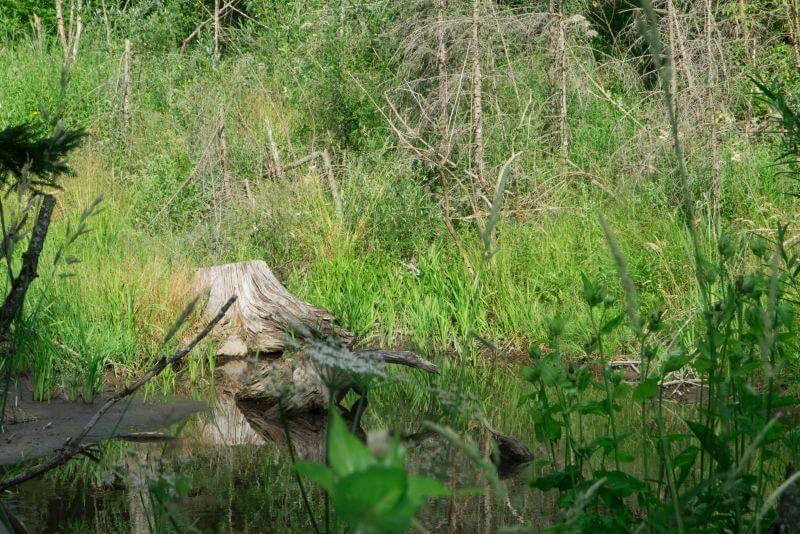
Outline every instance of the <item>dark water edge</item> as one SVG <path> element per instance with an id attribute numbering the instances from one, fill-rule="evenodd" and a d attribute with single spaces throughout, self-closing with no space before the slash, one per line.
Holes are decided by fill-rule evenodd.
<path id="1" fill-rule="evenodd" d="M 41 479 L 23 484 L 4 504 L 32 532 L 168 532 L 180 531 L 221 532 L 312 532 L 291 465 L 282 428 L 276 420 L 254 415 L 253 410 L 240 410 L 232 400 L 221 399 L 212 412 L 193 415 L 185 424 L 172 427 L 180 439 L 157 443 L 106 442 L 100 464 L 81 458 Z M 531 477 L 523 470 L 504 480 L 509 492 L 503 499 L 489 495 L 485 476 L 466 458 L 437 436 L 421 433 L 408 442 L 407 466 L 410 472 L 428 475 L 457 488 L 474 488 L 470 494 L 431 500 L 418 516 L 421 524 L 429 530 L 459 532 L 497 530 L 505 526 L 537 531 L 550 523 L 556 512 L 554 498 L 531 491 L 527 483 Z M 289 426 L 295 454 L 302 459 L 319 460 L 324 456 L 324 419 L 299 419 L 293 419 Z M 311 484 L 305 483 L 317 523 L 324 522 L 324 494 Z"/>

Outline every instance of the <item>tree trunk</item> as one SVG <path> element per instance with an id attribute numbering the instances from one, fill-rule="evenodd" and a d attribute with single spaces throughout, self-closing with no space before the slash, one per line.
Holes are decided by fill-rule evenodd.
<path id="1" fill-rule="evenodd" d="M 220 29 L 220 0 L 215 0 L 214 11 L 214 58 L 216 61 L 219 57 L 219 51 Z"/>
<path id="2" fill-rule="evenodd" d="M 449 185 L 447 164 L 450 154 L 447 81 L 447 53 L 445 23 L 445 17 L 447 6 L 447 0 L 438 0 L 437 19 L 437 38 L 438 42 L 437 55 L 438 77 L 438 107 L 437 130 L 437 148 L 438 154 L 437 169 L 442 190 L 443 210 L 443 218 L 447 230 L 461 254 L 466 267 L 470 274 L 474 279 L 474 270 L 466 250 L 454 226 L 450 217 Z"/>
<path id="3" fill-rule="evenodd" d="M 720 167 L 717 126 L 717 118 L 716 77 L 713 47 L 714 17 L 711 0 L 705 0 L 706 18 L 706 31 L 707 79 L 708 89 L 707 93 L 709 113 L 709 143 L 711 150 L 711 182 L 712 220 L 718 225 L 721 208 L 721 196 Z"/>
<path id="4" fill-rule="evenodd" d="M 553 131 L 557 131 L 559 152 L 562 168 L 567 164 L 569 153 L 569 134 L 567 108 L 566 69 L 566 29 L 563 11 L 562 0 L 551 0 L 548 4 L 547 32 L 549 37 L 549 67 L 547 73 L 551 98 L 548 103 L 548 109 L 554 124 Z"/>
<path id="5" fill-rule="evenodd" d="M 30 285 L 38 275 L 38 263 L 47 236 L 52 215 L 57 199 L 52 195 L 46 193 L 42 198 L 37 217 L 32 230 L 27 249 L 22 255 L 22 265 L 17 276 L 12 280 L 10 288 L 0 310 L 0 342 L 10 340 L 10 329 L 13 322 L 23 305 L 26 293 Z"/>
<path id="6" fill-rule="evenodd" d="M 667 0 L 667 6 L 668 12 L 667 16 L 668 38 L 669 70 L 668 68 L 670 91 L 672 95 L 672 106 L 674 115 L 677 120 L 678 106 L 678 98 L 677 75 L 676 69 L 677 67 L 677 60 L 675 54 L 676 40 L 677 40 L 670 12 L 672 4 L 670 0 Z"/>
<path id="7" fill-rule="evenodd" d="M 696 96 L 696 84 L 692 68 L 692 62 L 686 47 L 686 38 L 681 27 L 680 23 L 673 0 L 668 0 L 667 6 L 670 19 L 670 24 L 674 27 L 673 38 L 673 44 L 677 49 L 680 55 L 680 66 L 686 80 L 688 90 L 691 96 Z M 674 66 L 677 75 L 678 64 Z"/>
<path id="8" fill-rule="evenodd" d="M 563 11 L 562 0 L 557 1 L 557 25 L 556 48 L 555 52 L 558 84 L 559 104 L 559 121 L 560 143 L 562 163 L 565 165 L 569 158 L 569 136 L 567 102 L 566 71 L 566 40 L 565 23 Z"/>
<path id="9" fill-rule="evenodd" d="M 65 62 L 68 58 L 69 50 L 67 40 L 64 20 L 63 13 L 63 7 L 62 0 L 55 0 L 56 14 L 56 18 L 59 37 L 62 47 Z"/>
<path id="10" fill-rule="evenodd" d="M 784 7 L 787 11 L 787 23 L 789 31 L 789 36 L 792 43 L 794 56 L 795 56 L 795 67 L 800 70 L 800 22 L 798 22 L 798 9 L 797 0 L 783 0 Z"/>
<path id="11" fill-rule="evenodd" d="M 445 14 L 447 6 L 447 0 L 438 0 L 437 21 L 437 38 L 438 42 L 437 55 L 438 77 L 438 107 L 437 142 L 440 159 L 440 167 L 445 165 L 445 161 L 449 158 L 448 125 L 447 103 L 448 99 L 447 86 L 447 57 L 445 23 Z"/>
<path id="12" fill-rule="evenodd" d="M 745 0 L 739 0 L 739 8 L 740 34 L 739 38 L 743 41 L 744 45 L 745 58 L 748 63 L 752 64 L 754 58 L 754 51 L 751 51 L 749 25 L 747 19 Z"/>
<path id="13" fill-rule="evenodd" d="M 74 34 L 72 35 L 71 48 L 71 62 L 74 64 L 77 60 L 79 44 L 82 32 L 83 25 L 82 22 L 82 9 L 83 7 L 82 0 L 77 0 L 76 17 L 76 24 Z"/>
<path id="14" fill-rule="evenodd" d="M 472 116 L 473 138 L 473 159 L 476 183 L 476 188 L 484 188 L 484 171 L 482 94 L 481 54 L 480 31 L 481 24 L 480 17 L 480 0 L 473 0 L 472 9 L 472 62 L 473 66 L 472 79 Z"/>
<path id="15" fill-rule="evenodd" d="M 279 282 L 265 262 L 256 260 L 248 262 L 229 264 L 199 269 L 195 279 L 195 287 L 198 292 L 210 291 L 208 302 L 206 306 L 206 315 L 212 314 L 231 296 L 236 294 L 239 298 L 220 323 L 218 332 L 225 332 L 226 340 L 217 351 L 218 356 L 241 357 L 282 353 L 287 347 L 286 332 L 295 323 L 320 331 L 324 334 L 342 337 L 349 341 L 354 337 L 337 326 L 333 315 L 325 309 L 296 298 Z"/>
<path id="16" fill-rule="evenodd" d="M 129 39 L 125 39 L 124 44 L 123 67 L 123 93 L 122 112 L 124 129 L 125 129 L 126 138 L 129 136 L 130 132 L 131 110 L 130 105 L 130 92 L 131 78 L 130 74 L 131 52 L 131 44 Z"/>

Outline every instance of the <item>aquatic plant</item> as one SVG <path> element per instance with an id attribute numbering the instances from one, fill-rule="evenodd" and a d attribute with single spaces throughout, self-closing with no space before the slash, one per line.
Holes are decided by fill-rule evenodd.
<path id="1" fill-rule="evenodd" d="M 449 490 L 438 482 L 430 478 L 408 474 L 405 465 L 406 451 L 396 436 L 392 437 L 387 433 L 374 433 L 370 435 L 366 445 L 350 433 L 343 419 L 335 410 L 331 410 L 329 419 L 328 444 L 328 465 L 312 462 L 295 462 L 294 469 L 297 473 L 323 487 L 332 500 L 336 516 L 346 522 L 352 532 L 369 533 L 392 532 L 406 532 L 418 511 L 429 497 L 449 495 Z"/>

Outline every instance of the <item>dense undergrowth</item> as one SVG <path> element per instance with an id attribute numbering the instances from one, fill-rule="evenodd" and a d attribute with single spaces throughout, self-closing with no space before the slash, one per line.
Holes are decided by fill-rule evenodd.
<path id="1" fill-rule="evenodd" d="M 788 315 L 775 279 L 793 289 L 797 270 L 790 246 L 771 257 L 780 223 L 796 220 L 795 185 L 775 163 L 784 148 L 770 133 L 767 106 L 753 100 L 747 74 L 782 79 L 791 100 L 793 74 L 784 62 L 785 42 L 763 47 L 763 73 L 730 60 L 732 73 L 712 97 L 719 136 L 720 214 L 712 213 L 709 146 L 701 123 L 711 103 L 679 86 L 676 124 L 685 152 L 685 181 L 675 175 L 673 138 L 653 72 L 642 73 L 641 63 L 586 32 L 573 35 L 568 88 L 569 151 L 566 163 L 554 147 L 546 54 L 535 48 L 509 48 L 491 83 L 485 134 L 487 165 L 495 175 L 511 152 L 521 151 L 506 188 L 502 216 L 491 239 L 498 252 L 485 261 L 480 220 L 462 199 L 451 218 L 480 277 L 473 277 L 443 223 L 440 186 L 429 163 L 414 159 L 387 122 L 384 96 L 409 63 L 390 28 L 403 16 L 391 1 L 353 7 L 344 18 L 326 3 L 287 3 L 272 10 L 251 6 L 252 21 L 233 20 L 219 60 L 206 33 L 183 52 L 176 46 L 194 28 L 189 10 L 176 17 L 168 2 L 140 2 L 114 13 L 110 27 L 95 9 L 66 85 L 59 82 L 64 57 L 54 36 L 40 42 L 18 32 L 0 51 L 0 126 L 41 120 L 41 111 L 65 103 L 68 121 L 88 127 L 91 137 L 70 161 L 76 174 L 66 180 L 43 265 L 48 265 L 99 194 L 102 210 L 85 217 L 91 231 L 69 246 L 70 265 L 42 271 L 18 329 L 18 371 L 29 377 L 39 400 L 60 394 L 89 401 L 112 375 L 124 382 L 154 359 L 160 337 L 191 295 L 193 271 L 200 266 L 260 258 L 301 298 L 326 306 L 364 343 L 411 347 L 434 359 L 443 369 L 438 383 L 417 375 L 373 387 L 371 423 L 380 427 L 399 403 L 423 418 L 448 412 L 447 400 L 430 393 L 455 391 L 477 401 L 481 411 L 507 431 L 540 443 L 539 489 L 559 489 L 566 522 L 579 530 L 603 523 L 594 515 L 569 516 L 569 510 L 611 509 L 620 529 L 642 514 L 647 525 L 702 525 L 704 510 L 720 511 L 717 526 L 761 528 L 764 493 L 780 484 L 781 469 L 763 470 L 765 456 L 797 453 L 785 443 L 761 434 L 776 405 L 759 397 L 746 407 L 740 401 L 768 383 L 777 400 L 796 389 L 789 377 L 798 364 Z M 707 409 L 679 414 L 699 426 L 680 427 L 676 417 L 666 417 L 657 382 L 678 370 L 678 361 L 712 377 Z M 331 151 L 344 210 L 338 214 L 319 168 L 299 169 L 278 177 L 270 175 L 266 116 L 285 162 L 323 147 Z M 202 389 L 212 380 L 213 356 L 209 346 L 180 371 L 166 371 L 158 389 Z M 667 350 L 647 356 L 640 386 L 631 393 L 605 363 L 645 355 L 651 334 Z M 122 117 L 121 59 L 124 38 L 133 41 L 132 119 L 127 126 Z M 760 313 L 776 314 L 787 335 L 765 349 L 759 327 Z M 622 329 L 630 297 L 619 283 L 619 258 L 624 258 L 626 282 L 637 294 L 635 313 L 651 319 Z M 690 498 L 709 497 L 694 516 L 673 511 L 683 483 L 700 489 Z M 225 132 L 227 177 L 236 192 L 224 194 L 218 139 L 221 124 Z M 600 418 L 580 438 L 570 434 L 583 416 Z M 597 214 L 601 212 L 616 240 L 612 254 Z M 520 417 L 519 398 L 534 404 L 533 417 Z M 468 160 L 469 137 L 457 141 L 456 153 Z M 728 503 L 719 498 L 734 485 L 743 492 Z M 736 347 L 749 367 L 718 347 Z M 637 451 L 633 474 L 619 467 Z M 247 179 L 253 192 L 250 202 L 239 186 Z M 531 356 L 533 365 L 519 377 L 519 366 Z M 740 42 L 724 52 L 741 58 Z M 757 450 L 762 459 L 754 471 L 749 462 Z M 617 417 L 629 423 L 621 431 L 612 427 Z M 614 476 L 614 489 L 596 482 Z M 742 288 L 747 273 L 754 287 Z"/>
<path id="2" fill-rule="evenodd" d="M 448 351 L 472 331 L 518 351 L 543 334 L 541 316 L 557 312 L 577 318 L 565 339 L 582 339 L 590 327 L 576 312 L 581 274 L 613 280 L 613 263 L 599 243 L 603 237 L 594 212 L 601 210 L 614 228 L 646 306 L 669 309 L 668 322 L 685 322 L 695 292 L 688 260 L 689 241 L 662 181 L 633 166 L 641 147 L 628 146 L 630 129 L 621 127 L 609 102 L 587 96 L 577 100 L 572 129 L 577 161 L 583 157 L 604 174 L 556 179 L 549 156 L 533 154 L 509 185 L 511 206 L 521 206 L 517 216 L 503 218 L 498 231 L 498 253 L 478 293 L 471 292 L 469 276 L 447 235 L 423 170 L 405 161 L 389 147 L 337 153 L 337 175 L 344 200 L 344 216 L 337 217 L 318 176 L 300 171 L 279 180 L 261 178 L 266 142 L 262 118 L 270 115 L 280 149 L 292 145 L 296 154 L 304 153 L 314 116 L 288 108 L 280 89 L 259 74 L 255 58 L 231 57 L 212 67 L 202 51 L 180 55 L 152 52 L 136 57 L 137 106 L 129 139 L 124 141 L 118 119 L 117 54 L 87 48 L 71 72 L 66 94 L 71 120 L 91 125 L 92 139 L 72 160 L 77 173 L 64 184 L 61 224 L 104 193 L 103 213 L 91 219 L 92 234 L 75 245 L 75 278 L 59 283 L 44 312 L 76 325 L 60 331 L 92 332 L 90 325 L 103 324 L 96 339 L 62 339 L 72 350 L 103 354 L 109 365 L 131 371 L 142 360 L 141 341 L 150 338 L 178 310 L 195 266 L 262 257 L 301 297 L 330 307 L 346 326 L 364 338 Z M 769 230 L 774 221 L 791 219 L 794 203 L 770 162 L 775 151 L 732 134 L 723 151 L 724 213 L 738 234 Z M 2 52 L 3 70 L 13 74 L 0 89 L 4 121 L 35 120 L 41 106 L 58 100 L 59 53 L 21 46 Z M 215 213 L 208 203 L 208 176 L 216 171 L 202 156 L 213 136 L 219 100 L 225 103 L 231 169 L 239 177 L 251 177 L 256 206 L 235 198 Z M 459 231 L 474 256 L 480 257 L 480 236 L 468 220 Z M 162 208 L 193 168 L 197 175 L 162 213 Z M 610 172 L 603 161 L 620 163 L 624 157 L 632 160 L 626 174 Z M 612 350 L 622 355 L 630 351 L 629 337 L 610 340 Z M 41 395 L 46 396 L 57 388 L 56 373 Z M 44 347 L 54 361 L 64 354 L 56 347 Z M 580 355 L 580 344 L 575 340 L 568 353 Z M 380 129 L 371 132 L 376 141 L 388 134 Z M 101 283 L 86 284 L 86 275 Z"/>

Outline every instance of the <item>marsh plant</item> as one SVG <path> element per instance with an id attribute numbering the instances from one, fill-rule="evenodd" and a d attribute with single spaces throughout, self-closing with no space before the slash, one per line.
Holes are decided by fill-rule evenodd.
<path id="1" fill-rule="evenodd" d="M 293 467 L 297 473 L 321 486 L 332 501 L 337 517 L 344 521 L 353 532 L 371 533 L 376 532 L 405 532 L 412 523 L 416 514 L 429 497 L 447 495 L 450 491 L 438 482 L 428 477 L 416 476 L 408 473 L 405 464 L 406 449 L 400 444 L 398 436 L 390 437 L 388 433 L 380 432 L 370 434 L 366 445 L 353 436 L 339 413 L 333 410 L 330 414 L 327 447 L 327 465 L 313 462 L 296 462 Z"/>
<path id="2" fill-rule="evenodd" d="M 587 364 L 566 365 L 559 348 L 566 325 L 559 316 L 548 320 L 546 351 L 533 344 L 529 352 L 531 363 L 522 370 L 533 390 L 520 401 L 532 411 L 536 439 L 546 445 L 551 456 L 538 462 L 544 473 L 531 482 L 534 488 L 557 492 L 560 517 L 556 532 L 614 531 L 687 532 L 707 531 L 762 532 L 785 521 L 775 510 L 781 495 L 795 485 L 799 474 L 789 471 L 784 482 L 784 466 L 798 455 L 795 434 L 783 423 L 788 407 L 798 405 L 799 399 L 785 395 L 784 378 L 794 362 L 798 339 L 794 325 L 797 308 L 800 259 L 784 225 L 778 225 L 770 239 L 757 235 L 743 237 L 720 229 L 718 236 L 702 241 L 698 232 L 670 86 L 671 64 L 661 45 L 652 5 L 642 2 L 648 23 L 643 26 L 660 76 L 672 130 L 676 174 L 683 191 L 686 230 L 691 239 L 697 290 L 696 314 L 690 321 L 691 336 L 666 327 L 663 310 L 642 310 L 625 259 L 607 222 L 599 217 L 621 281 L 624 305 L 619 307 L 614 291 L 584 275 L 582 294 L 592 331 L 585 345 Z M 607 335 L 628 325 L 638 347 L 638 377 L 628 385 L 603 345 Z M 763 99 L 776 110 L 786 151 L 777 162 L 792 171 L 797 158 L 796 115 L 778 93 L 759 83 Z M 695 389 L 696 402 L 681 405 L 670 398 L 670 387 L 677 384 Z M 630 406 L 637 406 L 638 417 L 630 417 Z"/>
<path id="3" fill-rule="evenodd" d="M 705 331 L 684 346 L 677 342 L 675 332 L 666 331 L 659 309 L 641 317 L 635 307 L 627 318 L 604 285 L 585 280 L 583 293 L 587 311 L 596 327 L 586 346 L 589 362 L 582 365 L 566 365 L 558 348 L 565 326 L 560 318 L 550 319 L 546 354 L 535 345 L 530 352 L 531 362 L 522 372 L 534 390 L 522 399 L 534 419 L 536 439 L 547 446 L 551 457 L 537 462 L 546 472 L 531 483 L 536 489 L 557 491 L 564 522 L 559 528 L 566 531 L 607 530 L 632 530 L 641 525 L 649 531 L 766 530 L 773 520 L 774 489 L 780 484 L 786 462 L 798 453 L 788 428 L 779 420 L 783 409 L 799 400 L 782 394 L 778 384 L 798 341 L 793 329 L 797 288 L 798 256 L 782 246 L 785 228 L 780 227 L 777 247 L 769 247 L 761 237 L 751 241 L 747 255 L 744 246 L 725 236 L 720 240 L 717 265 L 705 265 L 712 305 L 699 313 Z M 640 349 L 640 375 L 632 385 L 626 382 L 603 347 L 604 336 L 627 324 L 636 335 Z M 696 403 L 679 404 L 669 393 L 681 382 L 696 393 Z M 683 381 L 675 375 L 688 367 L 701 381 Z M 638 417 L 631 417 L 631 405 L 637 406 Z"/>

